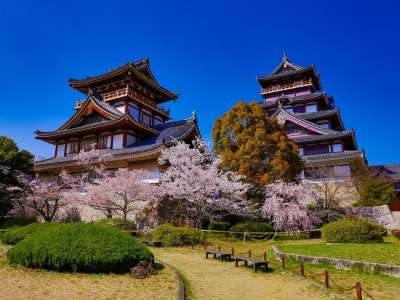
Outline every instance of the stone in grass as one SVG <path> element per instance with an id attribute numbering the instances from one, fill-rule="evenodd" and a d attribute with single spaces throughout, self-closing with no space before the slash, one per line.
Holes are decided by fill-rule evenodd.
<path id="1" fill-rule="evenodd" d="M 136 266 L 131 268 L 129 274 L 131 276 L 135 278 L 141 279 L 145 278 L 154 273 L 154 271 L 153 264 L 146 261 L 140 261 Z"/>

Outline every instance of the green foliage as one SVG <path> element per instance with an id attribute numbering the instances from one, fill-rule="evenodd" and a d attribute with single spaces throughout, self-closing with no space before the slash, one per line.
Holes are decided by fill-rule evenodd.
<path id="1" fill-rule="evenodd" d="M 391 232 L 393 236 L 394 236 L 398 239 L 400 240 L 400 229 L 393 229 Z"/>
<path id="2" fill-rule="evenodd" d="M 137 228 L 135 222 L 131 220 L 126 220 L 128 221 L 124 222 L 123 218 L 104 218 L 94 223 L 98 224 L 109 225 L 113 226 L 122 230 L 136 230 Z"/>
<path id="3" fill-rule="evenodd" d="M 133 237 L 115 228 L 108 226 L 84 223 L 71 223 L 67 224 L 61 224 L 38 231 L 26 238 L 8 251 L 8 257 L 11 263 L 23 265 L 27 267 L 37 268 L 58 271 L 66 271 L 96 273 L 123 273 L 127 272 L 140 261 L 151 261 L 153 256 L 146 246 Z"/>
<path id="4" fill-rule="evenodd" d="M 226 231 L 228 231 L 229 230 L 231 226 L 229 222 L 211 222 L 208 227 L 209 230 Z"/>
<path id="5" fill-rule="evenodd" d="M 11 218 L 7 218 L 1 221 L 0 219 L 0 227 L 1 229 L 5 229 L 15 227 L 25 226 L 29 224 L 37 222 L 35 218 L 14 217 L 13 217 Z"/>
<path id="6" fill-rule="evenodd" d="M 24 150 L 20 151 L 13 140 L 4 136 L 0 136 L 0 218 L 6 216 L 12 207 L 11 199 L 19 194 L 18 192 L 12 192 L 7 189 L 10 186 L 22 186 L 17 177 L 18 173 L 33 174 L 33 162 L 34 156 L 29 152 Z"/>
<path id="7" fill-rule="evenodd" d="M 272 118 L 267 118 L 265 113 L 260 105 L 255 102 L 248 104 L 240 101 L 220 118 L 215 121 L 213 131 L 214 149 L 216 155 L 220 155 L 222 159 L 222 167 L 228 170 L 234 171 L 245 176 L 247 182 L 257 185 L 264 185 L 279 179 L 286 181 L 294 181 L 302 168 L 302 163 L 298 153 L 297 147 L 292 140 L 287 137 L 284 127 L 278 124 L 276 120 Z"/>
<path id="8" fill-rule="evenodd" d="M 5 233 L 2 237 L 2 239 L 3 243 L 11 245 L 14 245 L 18 243 L 23 240 L 30 235 L 36 232 L 44 230 L 47 228 L 53 227 L 59 224 L 55 223 L 46 222 L 44 223 L 33 223 L 22 227 L 18 227 L 12 228 Z"/>
<path id="9" fill-rule="evenodd" d="M 378 206 L 380 205 L 389 204 L 395 197 L 395 188 L 391 182 L 383 178 L 377 177 L 379 178 L 370 178 L 362 181 L 359 185 L 358 189 L 360 196 L 360 198 L 356 205 L 362 207 Z"/>
<path id="10" fill-rule="evenodd" d="M 359 243 L 382 242 L 383 240 L 383 236 L 385 235 L 386 231 L 382 226 L 371 221 L 365 219 L 351 218 L 345 218 L 326 224 L 321 228 L 322 237 L 326 242 L 337 243 Z"/>
<path id="11" fill-rule="evenodd" d="M 170 224 L 163 224 L 156 227 L 153 232 L 153 240 L 161 242 L 163 246 L 179 246 L 195 244 L 201 243 L 205 239 L 202 231 L 198 229 L 186 227 L 175 227 Z"/>
<path id="12" fill-rule="evenodd" d="M 271 225 L 267 223 L 240 223 L 231 227 L 230 231 L 237 232 L 273 232 L 275 231 Z"/>

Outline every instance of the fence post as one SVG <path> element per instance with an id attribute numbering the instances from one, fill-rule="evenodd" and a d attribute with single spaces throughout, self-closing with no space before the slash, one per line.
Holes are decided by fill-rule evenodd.
<path id="1" fill-rule="evenodd" d="M 282 265 L 283 270 L 285 270 L 285 257 L 283 256 L 281 257 Z"/>
<path id="2" fill-rule="evenodd" d="M 328 271 L 325 271 L 324 274 L 324 282 L 325 288 L 329 288 L 329 275 Z"/>
<path id="3" fill-rule="evenodd" d="M 305 263 L 301 262 L 300 267 L 300 272 L 301 276 L 305 276 L 304 269 L 304 264 Z"/>
<path id="4" fill-rule="evenodd" d="M 267 253 L 265 251 L 263 257 L 264 255 L 264 261 L 267 261 Z"/>
<path id="5" fill-rule="evenodd" d="M 235 254 L 234 249 L 232 246 L 231 251 L 231 256 L 234 256 L 234 252 Z"/>
<path id="6" fill-rule="evenodd" d="M 248 256 L 251 257 L 252 253 L 250 249 L 248 252 Z"/>
<path id="7" fill-rule="evenodd" d="M 192 246 L 191 244 L 192 251 L 194 248 L 194 241 L 192 241 Z"/>
<path id="8" fill-rule="evenodd" d="M 221 250 L 221 246 L 218 246 L 218 250 L 220 253 Z"/>
<path id="9" fill-rule="evenodd" d="M 204 250 L 207 250 L 207 241 L 205 239 L 204 244 Z"/>
<path id="10" fill-rule="evenodd" d="M 362 300 L 362 291 L 361 284 L 362 283 L 358 282 L 356 284 L 356 299 L 358 300 Z"/>
<path id="11" fill-rule="evenodd" d="M 243 244 L 245 244 L 246 240 L 246 232 L 244 232 L 243 240 Z"/>

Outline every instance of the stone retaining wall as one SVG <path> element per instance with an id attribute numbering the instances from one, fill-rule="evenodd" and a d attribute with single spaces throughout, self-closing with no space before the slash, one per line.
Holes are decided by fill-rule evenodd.
<path id="1" fill-rule="evenodd" d="M 290 253 L 286 253 L 282 252 L 274 245 L 272 248 L 275 254 L 281 259 L 282 257 L 287 258 L 293 258 L 296 260 L 316 264 L 327 264 L 336 266 L 336 268 L 341 269 L 361 269 L 370 272 L 375 272 L 384 274 L 395 277 L 400 277 L 400 266 L 398 265 L 383 264 L 349 260 L 343 259 L 324 257 L 303 255 Z"/>
<path id="2" fill-rule="evenodd" d="M 383 226 L 387 229 L 390 230 L 400 227 L 400 223 L 393 215 L 388 205 L 380 205 L 382 206 L 368 207 L 352 207 L 346 208 L 348 214 L 354 215 L 359 217 L 364 218 L 370 219 Z"/>

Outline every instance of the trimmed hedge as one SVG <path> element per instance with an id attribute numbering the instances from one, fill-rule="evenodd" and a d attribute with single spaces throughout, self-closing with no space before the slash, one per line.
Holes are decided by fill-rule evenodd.
<path id="1" fill-rule="evenodd" d="M 127 220 L 126 224 L 122 218 L 104 218 L 100 220 L 95 222 L 95 224 L 111 225 L 122 230 L 137 230 L 135 222 L 128 220 Z"/>
<path id="2" fill-rule="evenodd" d="M 33 223 L 26 226 L 12 228 L 2 235 L 1 239 L 2 239 L 3 243 L 11 245 L 14 245 L 26 238 L 28 236 L 38 231 L 39 231 L 58 225 L 57 223 L 52 223 L 46 222 L 44 223 Z"/>
<path id="3" fill-rule="evenodd" d="M 82 223 L 69 223 L 51 227 L 36 232 L 30 235 L 9 250 L 8 255 L 9 261 L 13 264 L 19 264 L 28 267 L 59 271 L 87 272 L 88 273 L 123 273 L 127 272 L 140 261 L 151 261 L 154 255 L 140 241 L 117 229 L 110 226 Z"/>
<path id="4" fill-rule="evenodd" d="M 267 223 L 260 223 L 254 222 L 256 223 L 240 223 L 235 225 L 230 228 L 230 231 L 237 232 L 273 232 L 275 231 L 271 225 Z"/>
<path id="5" fill-rule="evenodd" d="M 186 227 L 175 227 L 170 224 L 163 224 L 158 226 L 154 229 L 152 237 L 154 241 L 160 241 L 163 246 L 178 246 L 196 244 L 200 243 L 204 240 L 204 236 L 202 231 L 198 229 Z"/>
<path id="6" fill-rule="evenodd" d="M 321 229 L 322 237 L 326 242 L 337 243 L 362 243 L 381 242 L 383 241 L 383 237 L 386 232 L 383 226 L 380 225 L 366 219 L 350 218 L 345 218 L 324 225 Z"/>
<path id="7" fill-rule="evenodd" d="M 0 218 L 0 229 L 6 229 L 19 226 L 25 226 L 29 224 L 37 222 L 35 218 L 29 218 L 15 217 L 11 217 L 13 218 L 8 218 L 1 220 Z"/>
<path id="8" fill-rule="evenodd" d="M 208 229 L 211 230 L 223 231 L 227 231 L 229 230 L 231 226 L 229 222 L 213 222 L 209 224 Z"/>

